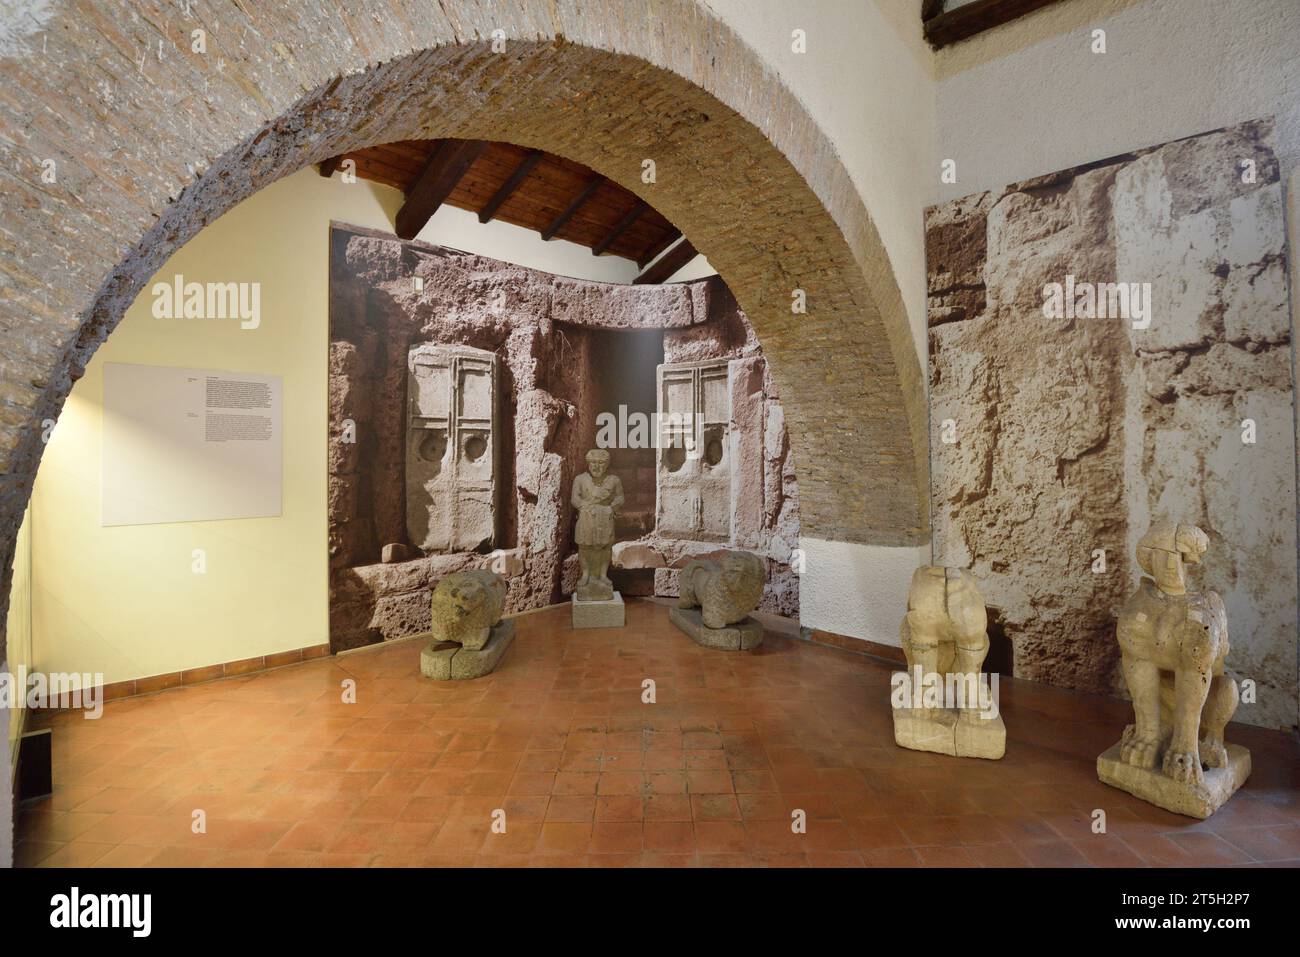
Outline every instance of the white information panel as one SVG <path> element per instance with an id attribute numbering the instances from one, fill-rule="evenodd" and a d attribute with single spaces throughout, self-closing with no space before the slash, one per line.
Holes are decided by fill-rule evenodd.
<path id="1" fill-rule="evenodd" d="M 282 504 L 282 378 L 278 376 L 129 364 L 105 363 L 103 385 L 102 526 L 113 526 L 280 516 Z"/>

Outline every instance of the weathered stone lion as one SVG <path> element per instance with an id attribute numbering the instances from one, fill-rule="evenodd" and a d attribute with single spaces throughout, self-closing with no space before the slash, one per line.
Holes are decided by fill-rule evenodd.
<path id="1" fill-rule="evenodd" d="M 1178 782 L 1203 784 L 1203 767 L 1226 767 L 1229 760 L 1222 735 L 1238 704 L 1238 691 L 1235 681 L 1223 671 L 1229 645 L 1225 607 L 1216 592 L 1190 593 L 1186 565 L 1199 563 L 1209 546 L 1208 536 L 1196 526 L 1161 520 L 1137 543 L 1137 560 L 1145 577 L 1119 613 L 1117 628 L 1123 671 L 1135 709 L 1135 723 L 1126 727 L 1121 744 L 1121 760 L 1139 768 L 1154 769 L 1158 764 L 1165 775 Z"/>
<path id="2" fill-rule="evenodd" d="M 719 629 L 741 622 L 756 608 L 761 597 L 765 576 L 763 560 L 750 552 L 731 551 L 726 553 L 720 562 L 709 559 L 696 559 L 686 565 L 680 574 L 678 607 L 684 609 L 700 606 L 702 621 L 707 628 Z"/>
<path id="3" fill-rule="evenodd" d="M 431 604 L 432 634 L 434 642 L 457 642 L 467 649 L 481 649 L 488 642 L 492 628 L 500 622 L 507 590 L 505 581 L 495 572 L 485 570 L 467 570 L 450 574 L 441 580 L 433 591 Z"/>

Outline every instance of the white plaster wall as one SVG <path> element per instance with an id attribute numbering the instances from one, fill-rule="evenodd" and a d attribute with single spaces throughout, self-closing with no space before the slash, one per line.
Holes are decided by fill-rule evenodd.
<path id="1" fill-rule="evenodd" d="M 923 215 L 936 179 L 934 55 L 922 37 L 918 0 L 702 0 L 771 66 L 831 139 L 877 226 L 899 285 L 921 362 L 926 362 L 926 304 Z M 916 565 L 929 562 L 929 548 L 888 548 L 803 539 L 808 561 L 800 582 L 801 625 L 897 646 L 899 616 L 905 611 L 907 587 Z M 805 30 L 807 53 L 792 52 L 792 31 Z"/>
<path id="2" fill-rule="evenodd" d="M 629 283 L 636 277 L 638 270 L 635 262 L 618 256 L 593 256 L 589 248 L 561 239 L 544 241 L 537 232 L 498 220 L 481 225 L 475 213 L 443 204 L 416 237 L 419 241 L 492 257 L 507 262 L 564 276 L 602 282 Z M 400 194 L 395 190 L 374 183 L 376 191 L 392 196 L 400 207 Z M 341 176 L 335 174 L 335 184 L 342 190 Z"/>
<path id="3" fill-rule="evenodd" d="M 937 53 L 937 156 L 957 161 L 957 183 L 943 184 L 932 178 L 936 203 L 1182 137 L 1269 115 L 1277 118 L 1276 141 L 1284 176 L 1300 161 L 1300 4 L 1293 0 L 1067 0 Z M 1107 53 L 1091 51 L 1092 29 L 1105 30 Z"/>
<path id="4" fill-rule="evenodd" d="M 692 281 L 705 278 L 716 274 L 716 271 L 702 254 L 697 255 L 669 277 L 665 282 L 681 282 Z M 671 247 L 649 262 L 646 267 L 648 269 L 671 252 Z"/>
<path id="5" fill-rule="evenodd" d="M 693 281 L 715 275 L 716 271 L 703 255 L 698 255 L 693 259 L 687 262 L 684 266 L 671 276 L 668 281 L 677 282 Z"/>
<path id="6" fill-rule="evenodd" d="M 899 548 L 861 545 L 800 537 L 805 564 L 800 580 L 801 625 L 896 647 L 900 646 L 899 624 L 906 611 L 908 587 L 915 567 L 929 562 L 929 546 Z"/>

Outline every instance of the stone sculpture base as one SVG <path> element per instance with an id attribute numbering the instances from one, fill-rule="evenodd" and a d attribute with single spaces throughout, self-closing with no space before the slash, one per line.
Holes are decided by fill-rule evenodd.
<path id="1" fill-rule="evenodd" d="M 575 594 L 572 598 L 572 628 L 578 629 L 623 627 L 625 623 L 625 607 L 621 594 L 615 590 L 612 599 L 601 601 L 580 601 Z"/>
<path id="2" fill-rule="evenodd" d="M 1117 743 L 1097 758 L 1098 777 L 1103 783 L 1127 792 L 1165 810 L 1204 820 L 1225 803 L 1245 782 L 1251 771 L 1251 756 L 1247 749 L 1238 745 L 1226 744 L 1228 767 L 1203 770 L 1204 782 L 1203 786 L 1175 781 L 1163 774 L 1160 768 L 1146 769 L 1121 761 L 1121 744 Z"/>
<path id="3" fill-rule="evenodd" d="M 469 649 L 457 644 L 444 642 L 432 642 L 421 651 L 421 673 L 426 677 L 437 680 L 463 680 L 481 677 L 492 672 L 513 642 L 515 633 L 514 620 L 504 620 L 492 628 L 487 643 L 480 649 Z"/>
<path id="4" fill-rule="evenodd" d="M 944 709 L 932 714 L 915 708 L 893 707 L 894 738 L 897 745 L 908 749 L 957 756 L 996 760 L 1004 757 L 1006 734 L 1005 724 L 1001 715 L 986 719 L 978 712 L 970 712 L 965 716 L 955 709 Z"/>
<path id="5" fill-rule="evenodd" d="M 700 609 L 684 609 L 673 607 L 669 613 L 670 620 L 681 630 L 702 646 L 724 650 L 750 650 L 759 646 L 763 639 L 763 626 L 752 618 L 748 617 L 738 623 L 717 629 L 704 626 Z"/>

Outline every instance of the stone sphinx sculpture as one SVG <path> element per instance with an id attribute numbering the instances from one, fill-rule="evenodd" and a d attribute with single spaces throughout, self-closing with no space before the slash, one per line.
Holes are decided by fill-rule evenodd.
<path id="1" fill-rule="evenodd" d="M 1136 557 L 1144 577 L 1118 613 L 1117 630 L 1124 676 L 1133 704 L 1136 721 L 1125 729 L 1120 741 L 1097 759 L 1100 780 L 1175 813 L 1205 819 L 1242 785 L 1251 771 L 1250 753 L 1244 748 L 1224 743 L 1224 729 L 1238 705 L 1238 685 L 1223 671 L 1229 647 L 1225 607 L 1217 592 L 1189 592 L 1187 565 L 1198 564 L 1210 545 L 1207 534 L 1196 526 L 1160 520 L 1137 542 Z"/>
<path id="2" fill-rule="evenodd" d="M 989 646 L 986 608 L 973 576 L 964 569 L 925 565 L 914 572 L 909 589 L 907 611 L 899 628 L 908 671 L 895 673 L 891 682 L 895 742 L 902 747 L 957 756 L 999 759 L 1005 754 L 1005 729 L 996 698 L 996 675 L 985 677 L 981 671 Z"/>
<path id="3" fill-rule="evenodd" d="M 588 471 L 576 477 L 572 486 L 571 503 L 578 516 L 575 537 L 579 557 L 580 577 L 573 595 L 573 628 L 623 626 L 625 619 L 622 598 L 614 589 L 608 573 L 615 536 L 615 516 L 625 500 L 621 479 L 609 473 L 610 453 L 604 449 L 593 449 L 586 454 Z"/>
<path id="4" fill-rule="evenodd" d="M 466 570 L 447 575 L 434 588 L 431 600 L 431 641 L 421 653 L 421 671 L 427 677 L 442 680 L 456 680 L 479 677 L 492 671 L 514 640 L 514 623 L 510 620 L 502 621 L 502 615 L 507 589 L 505 581 L 496 573 L 488 570 Z"/>
<path id="5" fill-rule="evenodd" d="M 670 620 L 699 644 L 729 650 L 749 650 L 762 643 L 763 626 L 749 616 L 761 599 L 765 577 L 765 567 L 762 558 L 749 552 L 729 550 L 718 560 L 707 558 L 692 560 L 680 571 L 678 606 L 670 610 Z"/>

